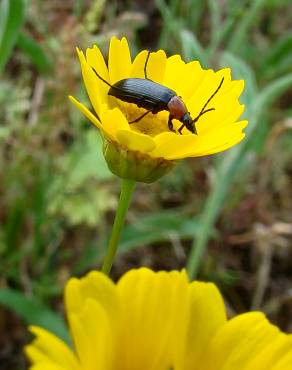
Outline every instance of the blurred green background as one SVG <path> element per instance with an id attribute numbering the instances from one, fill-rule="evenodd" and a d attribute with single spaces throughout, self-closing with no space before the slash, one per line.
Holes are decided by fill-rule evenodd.
<path id="1" fill-rule="evenodd" d="M 69 93 L 87 102 L 75 49 L 76 45 L 83 49 L 97 43 L 107 56 L 107 44 L 112 35 L 128 37 L 134 55 L 141 49 L 165 49 L 168 55 L 180 53 L 186 61 L 197 59 L 206 68 L 232 67 L 233 78 L 243 78 L 247 84 L 241 100 L 246 106 L 244 117 L 249 120 L 246 139 L 235 148 L 219 155 L 185 160 L 169 175 L 152 185 L 139 185 L 135 194 L 112 275 L 116 280 L 125 270 L 143 265 L 156 269 L 180 269 L 187 265 L 192 276 L 215 282 L 224 294 L 231 315 L 251 309 L 261 309 L 284 330 L 292 332 L 292 107 L 292 6 L 290 0 L 148 0 L 76 1 L 0 0 L 0 320 L 0 370 L 27 368 L 21 347 L 30 340 L 27 324 L 43 325 L 66 339 L 67 335 L 62 316 L 62 291 L 65 281 L 72 275 L 80 276 L 89 270 L 99 267 L 111 227 L 119 189 L 119 180 L 108 171 L 101 153 L 101 142 L 97 132 L 68 101 Z"/>

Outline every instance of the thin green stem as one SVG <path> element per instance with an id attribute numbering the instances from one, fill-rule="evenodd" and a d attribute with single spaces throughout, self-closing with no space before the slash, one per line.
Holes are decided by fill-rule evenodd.
<path id="1" fill-rule="evenodd" d="M 116 254 L 121 233 L 124 225 L 125 219 L 133 193 L 135 188 L 136 182 L 131 180 L 122 179 L 121 189 L 119 202 L 113 226 L 112 231 L 107 250 L 102 267 L 102 272 L 109 276 L 110 271 L 112 267 L 113 261 Z"/>

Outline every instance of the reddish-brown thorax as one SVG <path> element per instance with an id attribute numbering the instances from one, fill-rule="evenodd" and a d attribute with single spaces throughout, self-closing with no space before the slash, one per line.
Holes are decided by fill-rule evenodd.
<path id="1" fill-rule="evenodd" d="M 187 112 L 187 109 L 184 103 L 180 97 L 179 96 L 175 96 L 171 98 L 167 105 L 168 105 L 169 111 L 171 115 L 172 116 L 176 119 L 180 120 Z"/>

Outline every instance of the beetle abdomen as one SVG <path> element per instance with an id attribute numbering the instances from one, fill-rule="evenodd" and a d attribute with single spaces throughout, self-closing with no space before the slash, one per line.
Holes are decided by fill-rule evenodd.
<path id="1" fill-rule="evenodd" d="M 154 113 L 164 110 L 168 110 L 167 105 L 171 98 L 177 95 L 174 91 L 164 86 L 153 81 L 147 79 L 137 78 L 127 78 L 129 79 L 124 79 L 117 82 L 109 89 L 108 95 L 111 95 L 123 101 L 136 104 L 139 107 L 141 107 L 151 111 Z"/>

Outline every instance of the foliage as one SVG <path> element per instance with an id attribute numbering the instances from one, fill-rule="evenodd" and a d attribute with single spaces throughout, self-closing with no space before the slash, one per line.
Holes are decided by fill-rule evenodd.
<path id="1" fill-rule="evenodd" d="M 114 272 L 116 277 L 129 266 L 147 264 L 155 268 L 179 268 L 187 264 L 190 273 L 204 279 L 215 280 L 225 292 L 231 309 L 238 312 L 249 308 L 263 285 L 265 294 L 259 303 L 281 326 L 289 329 L 287 315 L 292 309 L 287 274 L 291 273 L 291 246 L 291 181 L 291 115 L 292 59 L 292 34 L 288 31 L 292 4 L 284 0 L 228 1 L 203 0 L 177 1 L 154 0 L 147 5 L 140 1 L 114 2 L 80 0 L 69 2 L 47 1 L 1 0 L 0 5 L 0 190 L 1 194 L 0 205 L 0 301 L 4 308 L 0 312 L 0 333 L 13 328 L 3 340 L 16 341 L 17 328 L 22 328 L 21 345 L 25 342 L 26 323 L 43 324 L 49 329 L 65 336 L 62 320 L 50 310 L 58 304 L 64 282 L 73 274 L 82 274 L 91 268 L 99 266 L 110 228 L 119 184 L 106 168 L 101 152 L 101 141 L 96 130 L 68 105 L 67 94 L 84 95 L 75 48 L 76 44 L 84 49 L 96 41 L 104 49 L 113 33 L 119 36 L 125 34 L 132 44 L 134 53 L 142 47 L 152 49 L 165 48 L 169 54 L 180 53 L 187 60 L 198 59 L 204 67 L 220 68 L 231 65 L 234 78 L 244 78 L 246 86 L 242 100 L 246 107 L 245 116 L 250 121 L 246 140 L 232 151 L 207 159 L 187 160 L 161 181 L 150 186 L 139 186 L 129 216 L 129 225 L 124 229 L 119 257 Z M 275 250 L 269 266 L 270 274 L 263 279 L 260 273 L 268 244 Z M 21 363 L 21 355 L 5 357 L 8 369 Z M 264 240 L 258 226 L 266 227 L 268 238 Z"/>

